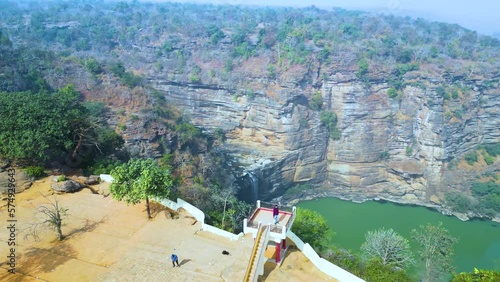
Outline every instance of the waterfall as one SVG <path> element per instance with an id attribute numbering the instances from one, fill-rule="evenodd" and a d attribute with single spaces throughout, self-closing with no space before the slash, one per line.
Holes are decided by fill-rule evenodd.
<path id="1" fill-rule="evenodd" d="M 252 198 L 254 202 L 258 200 L 258 191 L 259 187 L 258 178 L 251 172 L 248 173 L 250 180 L 251 188 Z"/>

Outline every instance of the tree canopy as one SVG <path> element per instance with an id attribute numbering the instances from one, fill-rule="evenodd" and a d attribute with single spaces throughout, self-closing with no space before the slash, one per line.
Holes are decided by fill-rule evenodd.
<path id="1" fill-rule="evenodd" d="M 102 116 L 104 105 L 94 102 L 80 103 L 80 95 L 71 84 L 54 92 L 52 92 L 41 86 L 39 91 L 15 92 L 0 92 L 0 157 L 25 161 L 29 163 L 35 163 L 67 155 L 66 164 L 72 166 L 88 165 L 92 163 L 96 155 L 104 155 L 112 153 L 122 145 L 123 141 L 115 132 L 108 127 Z M 83 160 L 78 154 L 83 147 L 97 148 L 92 153 L 85 156 L 88 160 Z"/>
<path id="2" fill-rule="evenodd" d="M 326 219 L 318 213 L 314 211 L 306 209 L 298 208 L 297 211 L 297 216 L 292 228 L 293 232 L 298 236 L 306 243 L 308 243 L 314 248 L 318 251 L 325 249 L 330 239 L 334 234 L 330 229 L 326 222 Z"/>
<path id="3" fill-rule="evenodd" d="M 424 264 L 425 268 L 425 274 L 424 281 L 437 281 L 444 276 L 452 273 L 453 269 L 454 244 L 458 242 L 458 239 L 449 234 L 449 231 L 440 224 L 434 225 L 429 224 L 425 226 L 421 225 L 418 230 L 412 230 L 412 238 L 417 241 L 420 247 L 419 254 L 421 260 Z"/>
<path id="4" fill-rule="evenodd" d="M 83 119 L 83 110 L 78 101 L 80 95 L 71 84 L 56 92 L 50 93 L 44 90 L 37 93 L 31 92 L 0 92 L 0 156 L 11 159 L 34 160 L 45 160 L 58 153 L 70 150 L 73 144 L 72 137 L 72 128 Z"/>
<path id="5" fill-rule="evenodd" d="M 148 216 L 148 218 L 151 218 L 149 203 L 149 199 L 153 197 L 159 197 L 166 198 L 168 197 L 173 186 L 173 181 L 169 170 L 160 168 L 154 160 L 150 159 L 131 159 L 126 163 L 116 167 L 110 173 L 114 179 L 110 188 L 110 191 L 113 198 L 120 201 L 124 201 L 129 204 L 136 204 L 145 199 Z"/>
<path id="6" fill-rule="evenodd" d="M 403 268 L 414 263 L 408 240 L 397 233 L 392 229 L 385 230 L 384 228 L 374 231 L 368 231 L 365 237 L 366 239 L 365 243 L 361 246 L 361 250 L 365 258 L 369 260 L 376 259 L 380 259 L 382 264 L 400 268 Z"/>

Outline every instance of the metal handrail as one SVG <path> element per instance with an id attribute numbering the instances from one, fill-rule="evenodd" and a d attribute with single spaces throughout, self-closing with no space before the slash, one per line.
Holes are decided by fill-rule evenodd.
<path id="1" fill-rule="evenodd" d="M 257 256 L 257 252 L 258 248 L 261 244 L 262 237 L 264 233 L 268 228 L 268 226 L 261 226 L 257 234 L 254 245 L 252 251 L 247 268 L 244 279 L 245 282 L 250 281 L 250 279 L 252 272 L 252 266 L 254 265 L 255 261 L 255 257 Z"/>
<path id="2" fill-rule="evenodd" d="M 275 205 L 278 205 L 280 211 L 292 212 L 293 207 L 289 206 L 280 205 L 276 203 L 275 203 L 260 201 L 260 206 L 266 208 L 268 208 L 272 209 Z"/>

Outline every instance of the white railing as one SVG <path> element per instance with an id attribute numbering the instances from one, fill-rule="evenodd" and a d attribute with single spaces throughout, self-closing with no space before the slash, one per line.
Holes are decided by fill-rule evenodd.
<path id="1" fill-rule="evenodd" d="M 287 232 L 287 236 L 308 259 L 320 270 L 326 274 L 336 279 L 341 282 L 364 282 L 366 281 L 345 270 L 326 260 L 320 257 L 308 243 L 304 243 L 297 235 L 290 230 Z"/>
<path id="2" fill-rule="evenodd" d="M 185 209 L 188 212 L 198 221 L 201 222 L 202 230 L 216 234 L 230 239 L 231 240 L 237 240 L 241 239 L 244 235 L 241 231 L 239 234 L 234 234 L 230 232 L 223 230 L 205 223 L 204 224 L 205 215 L 202 211 L 197 208 L 189 203 L 179 198 L 178 197 L 177 202 L 167 199 L 153 199 L 157 202 L 171 209 L 176 211 L 181 208 Z"/>

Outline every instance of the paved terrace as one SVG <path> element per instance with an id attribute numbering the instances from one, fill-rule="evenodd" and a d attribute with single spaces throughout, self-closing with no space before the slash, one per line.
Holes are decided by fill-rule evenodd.
<path id="1" fill-rule="evenodd" d="M 270 225 L 268 224 L 274 225 L 274 222 L 273 213 L 272 209 L 262 207 L 258 209 L 257 209 L 250 219 L 249 222 L 253 222 L 250 224 L 255 224 L 259 222 L 260 222 L 264 225 Z M 286 226 L 289 222 L 292 216 L 292 213 L 284 211 L 280 211 L 279 216 L 279 221 L 278 225 L 282 226 Z M 275 229 L 279 226 L 271 226 L 271 231 L 274 232 L 282 232 Z"/>
<path id="2" fill-rule="evenodd" d="M 5 240 L 8 236 L 8 228 L 0 228 L 0 238 L 4 238 L 0 245 L 0 281 L 117 281 L 201 281 L 205 282 L 218 281 L 242 281 L 254 242 L 250 233 L 237 242 L 200 230 L 201 226 L 190 214 L 181 211 L 178 219 L 171 219 L 166 212 L 161 212 L 151 221 L 147 221 L 144 205 L 127 206 L 108 197 L 92 194 L 87 188 L 75 194 L 65 194 L 57 196 L 62 206 L 69 209 L 69 214 L 62 229 L 67 238 L 61 242 L 57 241 L 55 234 L 50 232 L 41 234 L 41 241 L 24 240 L 24 226 L 32 220 L 34 208 L 40 203 L 45 202 L 39 193 L 50 194 L 50 180 L 45 178 L 23 193 L 16 195 L 16 215 L 20 230 L 17 235 L 16 262 L 16 275 L 6 272 L 9 268 L 5 261 L 8 250 Z M 284 260 L 281 268 L 266 265 L 265 278 L 260 277 L 258 281 L 336 281 L 316 269 L 301 252 L 293 251 Z M 175 247 L 181 266 L 173 268 L 170 261 L 170 254 Z M 0 211 L 0 218 L 7 218 L 5 206 Z M 228 250 L 232 255 L 226 256 L 221 254 L 222 250 Z"/>

